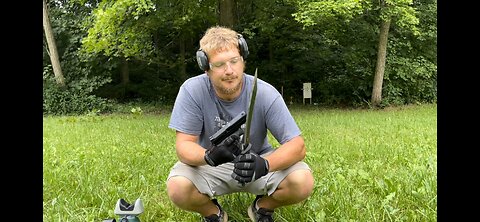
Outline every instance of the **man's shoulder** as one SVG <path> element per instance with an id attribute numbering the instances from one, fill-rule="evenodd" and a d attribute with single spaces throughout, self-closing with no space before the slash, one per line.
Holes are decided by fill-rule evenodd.
<path id="1" fill-rule="evenodd" d="M 200 93 L 204 91 L 208 91 L 209 89 L 209 80 L 208 76 L 204 73 L 196 76 L 191 77 L 184 81 L 181 87 L 189 93 L 192 94 L 196 94 Z"/>
<path id="2" fill-rule="evenodd" d="M 202 73 L 204 74 L 201 74 L 191 77 L 184 81 L 183 85 L 186 86 L 196 85 L 206 83 L 204 82 L 208 81 L 208 75 L 207 77 L 206 73 Z"/>
<path id="3" fill-rule="evenodd" d="M 273 93 L 277 91 L 275 87 L 266 81 L 262 79 L 257 76 L 257 89 L 260 90 L 264 90 L 271 93 L 269 93 L 267 94 Z M 253 86 L 254 76 L 249 74 L 245 74 L 246 78 L 246 79 L 249 83 L 249 85 Z"/>
<path id="4" fill-rule="evenodd" d="M 267 110 L 271 105 L 271 104 L 281 97 L 281 95 L 277 89 L 271 84 L 264 80 L 263 80 L 257 76 L 257 93 L 256 100 L 258 105 L 266 108 Z M 246 79 L 248 87 L 247 88 L 248 92 L 253 92 L 252 91 L 253 87 L 254 76 L 252 76 L 247 74 Z M 250 95 L 249 93 L 247 94 Z"/>

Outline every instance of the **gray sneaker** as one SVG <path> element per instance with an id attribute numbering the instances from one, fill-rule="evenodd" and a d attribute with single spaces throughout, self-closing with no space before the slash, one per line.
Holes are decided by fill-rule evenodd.
<path id="1" fill-rule="evenodd" d="M 216 215 L 218 214 L 213 214 L 209 216 L 206 217 L 205 216 L 203 221 L 206 222 L 227 222 L 228 220 L 228 216 L 227 214 L 221 207 L 218 203 L 217 199 L 212 199 L 212 202 L 216 205 L 217 205 L 220 210 L 220 216 Z"/>
<path id="2" fill-rule="evenodd" d="M 256 209 L 255 205 L 256 205 L 257 200 L 261 198 L 263 196 L 261 195 L 257 195 L 256 199 L 253 202 L 248 208 L 248 214 L 250 219 L 254 222 L 273 222 L 273 216 L 274 210 L 263 208 Z"/>

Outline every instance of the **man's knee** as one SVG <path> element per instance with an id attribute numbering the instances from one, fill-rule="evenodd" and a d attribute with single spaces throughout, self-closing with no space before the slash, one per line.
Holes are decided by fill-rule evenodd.
<path id="1" fill-rule="evenodd" d="M 188 201 L 190 195 L 195 187 L 192 182 L 188 179 L 184 177 L 180 176 L 174 176 L 176 177 L 171 177 L 167 182 L 167 192 L 169 197 L 172 202 L 178 205 Z"/>
<path id="2" fill-rule="evenodd" d="M 310 196 L 313 190 L 314 186 L 314 179 L 312 174 L 310 170 L 298 170 L 289 174 L 286 179 L 288 188 L 289 189 L 293 192 L 301 199 L 305 199 Z"/>

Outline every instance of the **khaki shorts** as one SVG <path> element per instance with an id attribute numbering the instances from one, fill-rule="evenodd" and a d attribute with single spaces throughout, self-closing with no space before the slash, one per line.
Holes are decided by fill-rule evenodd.
<path id="1" fill-rule="evenodd" d="M 182 176 L 190 180 L 196 187 L 200 193 L 208 195 L 210 197 L 218 196 L 231 193 L 240 192 L 248 192 L 257 195 L 271 195 L 277 188 L 281 181 L 283 181 L 287 175 L 296 170 L 311 170 L 307 164 L 302 161 L 295 164 L 284 170 L 271 172 L 255 181 L 250 183 L 248 183 L 243 186 L 237 181 L 232 178 L 231 175 L 233 171 L 233 162 L 222 164 L 216 167 L 213 167 L 209 165 L 197 166 L 190 166 L 179 161 L 175 163 L 168 176 L 167 181 L 172 177 L 178 176 Z"/>

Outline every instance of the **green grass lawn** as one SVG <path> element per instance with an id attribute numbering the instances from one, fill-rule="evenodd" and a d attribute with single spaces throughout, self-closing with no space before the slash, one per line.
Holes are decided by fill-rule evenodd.
<path id="1" fill-rule="evenodd" d="M 312 169 L 315 177 L 315 188 L 311 197 L 299 204 L 277 209 L 275 215 L 276 221 L 437 221 L 437 105 L 408 106 L 378 110 L 354 110 L 324 109 L 313 106 L 291 108 L 292 113 L 302 131 L 307 147 L 306 161 Z M 106 218 L 119 218 L 112 212 L 119 197 L 133 203 L 138 198 L 142 199 L 145 210 L 140 216 L 141 221 L 200 221 L 200 215 L 179 210 L 168 200 L 165 181 L 171 167 L 177 160 L 174 147 L 174 131 L 168 128 L 170 112 L 158 112 L 154 114 L 119 114 L 103 116 L 43 117 L 43 221 L 101 221 Z M 239 193 L 217 198 L 227 212 L 231 221 L 249 221 L 245 210 L 255 196 L 245 193 Z M 278 144 L 271 136 L 270 140 L 274 145 Z"/>

